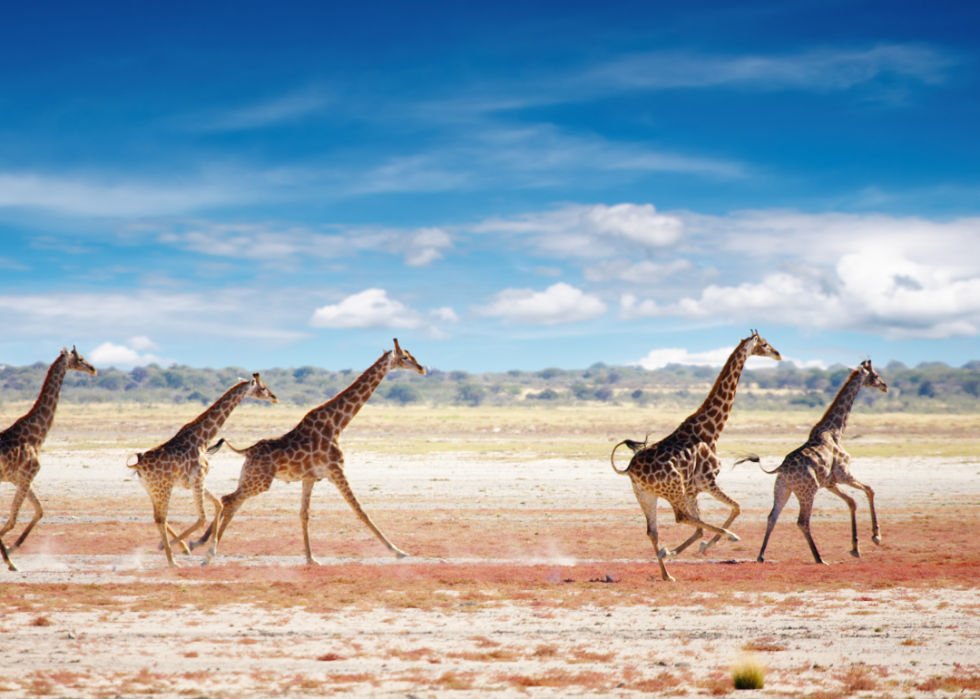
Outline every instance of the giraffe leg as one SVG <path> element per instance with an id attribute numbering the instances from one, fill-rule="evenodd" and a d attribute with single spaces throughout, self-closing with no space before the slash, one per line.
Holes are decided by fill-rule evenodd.
<path id="1" fill-rule="evenodd" d="M 817 564 L 825 564 L 821 557 L 813 540 L 810 530 L 810 521 L 816 489 L 808 489 L 804 492 L 798 492 L 797 497 L 800 503 L 800 511 L 797 524 L 798 527 L 804 535 L 806 539 L 812 554 Z"/>
<path id="2" fill-rule="evenodd" d="M 695 542 L 703 537 L 703 528 L 697 528 L 690 538 L 673 550 L 667 550 L 665 549 L 660 552 L 661 557 L 667 556 L 672 557 L 678 555 Z M 696 496 L 688 496 L 688 509 L 700 520 L 700 514 Z"/>
<path id="3" fill-rule="evenodd" d="M 179 565 L 175 560 L 171 548 L 169 532 L 168 533 L 169 526 L 167 522 L 168 502 L 154 502 L 153 506 L 154 512 L 154 521 L 158 529 L 164 545 L 164 549 L 170 567 L 179 567 Z"/>
<path id="4" fill-rule="evenodd" d="M 236 491 L 221 498 L 221 508 L 216 508 L 216 513 L 214 521 L 202 538 L 204 542 L 210 534 L 211 546 L 202 565 L 209 565 L 217 553 L 217 546 L 224 533 L 234 516 L 247 499 L 266 491 L 270 488 L 276 473 L 276 469 L 273 465 L 266 463 L 255 463 L 246 458 L 239 477 L 239 485 Z"/>
<path id="5" fill-rule="evenodd" d="M 410 555 L 399 549 L 391 543 L 363 510 L 347 481 L 341 466 L 332 466 L 329 470 L 329 477 L 345 499 L 356 515 L 395 556 L 401 559 Z"/>
<path id="6" fill-rule="evenodd" d="M 7 550 L 12 551 L 17 550 L 24 542 L 31 531 L 37 523 L 43 516 L 43 509 L 39 500 L 34 492 L 32 487 L 29 486 L 26 493 L 27 500 L 31 503 L 34 508 L 35 513 L 32 519 L 13 545 Z"/>
<path id="7" fill-rule="evenodd" d="M 20 483 L 16 489 L 12 501 L 10 514 L 5 524 L 0 530 L 0 538 L 13 529 L 16 524 L 19 512 L 24 500 L 27 496 L 30 487 L 30 483 Z"/>
<path id="8" fill-rule="evenodd" d="M 191 549 L 187 545 L 184 540 L 190 536 L 195 531 L 205 524 L 207 520 L 203 502 L 203 485 L 200 480 L 196 480 L 192 487 L 192 493 L 196 509 L 198 513 L 198 520 L 178 535 L 172 543 L 179 544 L 183 549 L 185 554 L 189 554 Z"/>
<path id="9" fill-rule="evenodd" d="M 647 522 L 647 534 L 657 554 L 657 559 L 661 572 L 662 580 L 672 582 L 676 580 L 667 572 L 664 561 L 665 553 L 659 547 L 657 521 L 657 495 L 645 490 L 632 481 L 633 489 Z"/>
<path id="10" fill-rule="evenodd" d="M 852 529 L 852 546 L 851 555 L 860 559 L 857 531 L 856 516 L 856 502 L 849 496 L 843 492 L 836 485 L 828 487 L 828 490 L 844 500 L 850 510 Z"/>
<path id="11" fill-rule="evenodd" d="M 18 569 L 9 557 L 8 552 L 6 547 L 0 539 L 0 553 L 4 562 L 8 565 L 8 569 L 11 571 L 17 571 Z"/>
<path id="12" fill-rule="evenodd" d="M 851 477 L 845 484 L 863 491 L 868 498 L 871 516 L 872 528 L 872 540 L 875 544 L 880 546 L 882 543 L 882 539 L 876 515 L 876 511 L 874 503 L 874 492 L 872 488 Z"/>
<path id="13" fill-rule="evenodd" d="M 180 544 L 185 553 L 190 553 L 190 552 L 187 546 L 183 541 L 179 540 L 176 532 L 168 522 L 166 526 L 167 531 L 171 539 L 171 545 Z M 162 541 L 158 546 L 158 550 L 163 550 L 164 548 Z"/>
<path id="14" fill-rule="evenodd" d="M 193 550 L 207 542 L 211 535 L 214 529 L 214 524 L 221 512 L 222 508 L 221 500 L 214 495 L 207 487 L 203 487 L 203 493 L 213 505 L 215 512 L 215 518 L 205 531 L 200 539 L 193 542 L 189 542 L 190 549 Z"/>
<path id="15" fill-rule="evenodd" d="M 758 563 L 763 563 L 765 551 L 771 534 L 775 526 L 781 512 L 789 500 L 792 490 L 781 473 L 777 478 L 774 487 L 774 504 L 767 521 L 767 530 L 757 560 Z"/>
<path id="16" fill-rule="evenodd" d="M 303 480 L 303 486 L 300 513 L 307 563 L 311 565 L 320 565 L 319 561 L 315 559 L 312 553 L 308 526 L 310 503 L 312 492 L 315 481 L 311 480 Z"/>
<path id="17" fill-rule="evenodd" d="M 721 490 L 712 479 L 709 487 L 705 490 L 719 501 L 729 506 L 731 510 L 728 518 L 722 526 L 722 528 L 727 530 L 740 513 L 740 507 L 737 502 Z M 700 546 L 699 554 L 703 554 L 721 539 L 721 534 L 716 534 L 710 541 L 701 543 Z"/>

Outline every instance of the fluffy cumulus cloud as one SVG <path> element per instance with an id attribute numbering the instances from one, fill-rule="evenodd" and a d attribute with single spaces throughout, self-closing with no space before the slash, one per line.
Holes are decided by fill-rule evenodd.
<path id="1" fill-rule="evenodd" d="M 169 363 L 154 354 L 147 353 L 141 355 L 137 350 L 141 347 L 131 347 L 124 345 L 116 345 L 110 342 L 104 342 L 89 353 L 88 359 L 95 367 L 123 367 L 144 366 L 150 364 L 164 364 Z M 139 344 L 148 337 L 134 338 Z"/>
<path id="2" fill-rule="evenodd" d="M 423 323 L 421 314 L 402 303 L 388 297 L 386 289 L 371 288 L 364 291 L 347 297 L 337 304 L 324 306 L 316 310 L 309 322 L 310 326 L 318 327 L 351 329 L 378 328 L 409 329 L 420 327 Z"/>
<path id="3" fill-rule="evenodd" d="M 553 211 L 531 213 L 505 219 L 490 219 L 472 228 L 476 232 L 494 232 L 520 238 L 527 238 L 540 254 L 556 258 L 582 258 L 586 259 L 607 258 L 623 254 L 640 255 L 672 247 L 682 239 L 685 226 L 680 218 L 659 213 L 652 204 L 633 204 L 625 203 L 612 206 L 600 205 L 589 206 L 569 205 Z"/>
<path id="4" fill-rule="evenodd" d="M 692 217 L 687 223 L 693 237 L 711 241 L 741 269 L 756 270 L 758 279 L 707 284 L 698 294 L 679 298 L 641 299 L 632 292 L 621 296 L 620 316 L 624 318 L 677 316 L 697 320 L 777 323 L 805 328 L 867 332 L 891 339 L 956 337 L 980 335 L 980 258 L 963 251 L 980 249 L 980 218 L 945 222 L 871 215 L 807 215 L 794 212 L 748 212 L 720 218 Z"/>
<path id="5" fill-rule="evenodd" d="M 536 291 L 529 289 L 507 289 L 498 293 L 488 305 L 474 309 L 479 314 L 486 317 L 498 317 L 508 321 L 537 325 L 553 325 L 578 322 L 593 319 L 604 314 L 608 307 L 599 299 L 565 283 L 558 283 L 549 287 L 544 291 Z"/>

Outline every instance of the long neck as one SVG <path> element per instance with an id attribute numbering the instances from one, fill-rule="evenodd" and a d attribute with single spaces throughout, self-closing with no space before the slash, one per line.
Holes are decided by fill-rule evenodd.
<path id="1" fill-rule="evenodd" d="M 242 381 L 231 388 L 212 405 L 193 421 L 183 426 L 176 436 L 185 439 L 189 438 L 201 445 L 207 444 L 213 439 L 233 411 L 245 397 L 248 391 L 249 381 Z"/>
<path id="2" fill-rule="evenodd" d="M 21 430 L 25 430 L 24 434 L 29 436 L 31 441 L 38 445 L 44 441 L 53 423 L 54 418 L 60 395 L 60 391 L 67 371 L 68 355 L 63 353 L 54 361 L 49 369 L 40 393 L 31 411 L 19 421 Z"/>
<path id="3" fill-rule="evenodd" d="M 751 337 L 740 343 L 729 357 L 707 397 L 699 409 L 685 421 L 692 428 L 698 433 L 700 439 L 712 445 L 716 443 L 731 412 L 739 379 L 750 352 Z"/>
<path id="4" fill-rule="evenodd" d="M 385 353 L 370 367 L 366 370 L 347 388 L 329 401 L 309 412 L 302 422 L 309 424 L 325 420 L 327 429 L 336 435 L 345 428 L 368 400 L 390 369 L 392 352 Z"/>
<path id="5" fill-rule="evenodd" d="M 831 431 L 838 436 L 842 435 L 846 427 L 847 420 L 857 396 L 863 384 L 863 376 L 860 370 L 854 370 L 839 391 L 834 400 L 820 420 L 811 431 L 811 437 L 815 436 L 822 432 Z"/>

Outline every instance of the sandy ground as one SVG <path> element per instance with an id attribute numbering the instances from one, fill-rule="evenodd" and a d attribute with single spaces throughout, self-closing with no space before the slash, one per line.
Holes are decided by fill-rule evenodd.
<path id="1" fill-rule="evenodd" d="M 731 694 L 731 665 L 747 656 L 767 666 L 766 687 L 745 696 L 980 696 L 980 572 L 975 554 L 945 548 L 938 562 L 957 574 L 914 584 L 874 584 L 874 570 L 901 569 L 904 553 L 893 532 L 914 532 L 920 520 L 935 534 L 963 528 L 962 513 L 980 513 L 980 459 L 971 457 L 856 458 L 851 471 L 875 488 L 886 545 L 878 550 L 869 543 L 866 500 L 859 494 L 864 559 L 850 560 L 846 507 L 827 491 L 819 494 L 813 532 L 831 567 L 813 566 L 795 526 L 795 500 L 785 510 L 764 567 L 753 563 L 771 501 L 772 478 L 747 465 L 723 472 L 719 482 L 744 508 L 734 529 L 743 535 L 743 545 L 720 544 L 703 560 L 690 550 L 669 565 L 678 582 L 660 582 L 627 477 L 617 476 L 603 460 L 444 452 L 409 456 L 348 448 L 347 476 L 366 509 L 395 543 L 414 555 L 402 562 L 388 556 L 326 482 L 314 490 L 314 549 L 324 567 L 312 575 L 304 564 L 297 516 L 300 486 L 276 483 L 270 492 L 248 503 L 227 533 L 215 565 L 201 571 L 199 555 L 180 557 L 186 567 L 171 572 L 156 545 L 148 498 L 125 464 L 127 449 L 111 448 L 76 451 L 56 444 L 47 450 L 35 486 L 47 513 L 23 548 L 13 554 L 21 572 L 0 571 L 0 696 L 254 696 L 343 693 L 367 696 L 431 696 L 712 695 Z M 270 603 L 254 585 L 255 577 L 311 586 L 303 603 Z M 234 489 L 241 457 L 222 453 L 213 458 L 208 484 L 219 496 Z M 175 526 L 192 520 L 189 494 L 177 490 L 170 511 Z M 323 607 L 310 602 L 341 581 L 355 592 Z M 662 537 L 676 543 L 688 536 L 661 507 Z M 401 600 L 412 591 L 407 570 L 430 582 L 422 602 Z M 797 570 L 773 589 L 756 571 Z M 703 511 L 711 520 L 723 520 L 726 510 L 703 498 Z M 735 593 L 710 581 L 722 575 L 735 575 Z M 500 582 L 501 571 L 523 571 L 519 583 Z M 382 586 L 359 597 L 356 585 L 374 580 Z M 218 602 L 196 596 L 221 587 Z M 13 489 L 4 483 L 0 503 L 6 507 Z M 589 583 L 590 570 L 614 571 Z M 180 591 L 155 606 L 150 597 Z M 125 533 L 116 541 L 98 535 L 102 531 Z M 518 547 L 499 539 L 526 535 Z M 933 565 L 919 553 L 918 570 Z M 28 505 L 15 532 L 30 518 Z M 463 580 L 441 571 L 464 571 Z"/>

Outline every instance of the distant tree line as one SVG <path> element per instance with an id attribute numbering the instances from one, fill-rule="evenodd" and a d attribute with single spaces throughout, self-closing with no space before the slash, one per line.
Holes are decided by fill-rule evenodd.
<path id="1" fill-rule="evenodd" d="M 422 405 L 567 405 L 605 403 L 673 408 L 696 407 L 703 399 L 720 370 L 716 367 L 675 365 L 656 370 L 596 363 L 584 370 L 549 369 L 476 374 L 431 369 L 426 377 L 402 371 L 389 375 L 371 398 L 372 403 L 401 406 Z M 109 368 L 94 376 L 70 372 L 64 383 L 61 400 L 72 403 L 113 402 L 154 403 L 210 403 L 236 382 L 251 375 L 243 368 L 201 369 L 176 364 L 167 368 L 151 365 L 126 371 Z M 959 369 L 937 362 L 920 364 L 912 369 L 896 361 L 878 370 L 889 386 L 889 392 L 861 391 L 856 410 L 877 411 L 964 412 L 980 409 L 980 361 L 971 361 Z M 781 363 L 770 369 L 745 371 L 742 376 L 737 407 L 762 410 L 819 409 L 831 401 L 851 370 L 844 366 L 801 369 L 790 363 Z M 283 403 L 310 407 L 329 400 L 357 378 L 359 372 L 351 369 L 334 370 L 305 366 L 297 368 L 263 370 L 263 379 Z M 35 400 L 49 366 L 41 362 L 25 367 L 0 366 L 0 402 Z"/>

